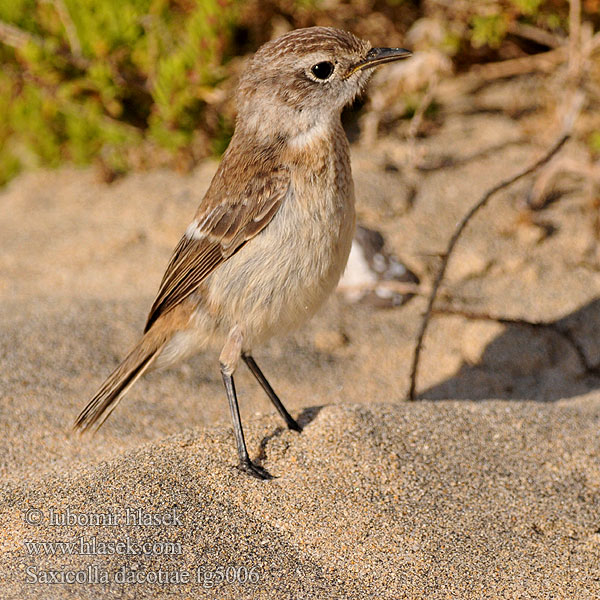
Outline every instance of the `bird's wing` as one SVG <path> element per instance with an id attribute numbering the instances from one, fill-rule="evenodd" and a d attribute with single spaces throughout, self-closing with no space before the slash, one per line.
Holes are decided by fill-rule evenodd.
<path id="1" fill-rule="evenodd" d="M 271 220 L 279 208 L 290 187 L 290 174 L 286 168 L 269 168 L 262 172 L 256 172 L 239 192 L 228 195 L 227 191 L 213 193 L 209 190 L 192 223 L 176 247 L 162 280 L 157 296 L 150 311 L 144 331 L 148 331 L 157 318 L 178 304 L 196 290 L 202 282 L 211 272 L 235 253 L 249 240 L 260 232 Z"/>

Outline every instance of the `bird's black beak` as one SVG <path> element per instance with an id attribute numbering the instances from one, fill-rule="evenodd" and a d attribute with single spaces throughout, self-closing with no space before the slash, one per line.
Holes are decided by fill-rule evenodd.
<path id="1" fill-rule="evenodd" d="M 372 48 L 367 54 L 366 58 L 364 60 L 353 66 L 348 75 L 349 76 L 360 70 L 372 68 L 385 63 L 407 58 L 411 56 L 412 52 L 406 49 L 400 48 Z"/>

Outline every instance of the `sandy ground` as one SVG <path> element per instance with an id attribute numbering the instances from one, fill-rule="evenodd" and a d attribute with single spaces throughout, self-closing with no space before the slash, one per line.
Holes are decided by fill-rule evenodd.
<path id="1" fill-rule="evenodd" d="M 251 454 L 277 478 L 263 483 L 239 474 L 215 348 L 172 370 L 151 374 L 137 384 L 96 437 L 79 439 L 68 434 L 75 416 L 137 337 L 171 251 L 191 217 L 216 167 L 208 161 L 187 177 L 164 171 L 130 175 L 108 186 L 98 182 L 92 169 L 23 174 L 0 194 L 0 432 L 0 598 L 600 598 L 600 379 L 592 368 L 600 362 L 599 321 L 600 267 L 593 225 L 595 210 L 578 181 L 564 178 L 557 185 L 558 201 L 527 219 L 522 206 L 532 180 L 522 182 L 494 200 L 470 226 L 452 262 L 441 301 L 470 311 L 551 324 L 537 327 L 445 316 L 434 319 L 427 341 L 419 380 L 420 402 L 404 403 L 413 342 L 425 301 L 418 297 L 401 309 L 386 310 L 347 304 L 336 295 L 303 330 L 262 347 L 255 357 L 292 413 L 305 425 L 301 435 L 286 430 L 252 377 L 242 369 L 236 379 Z M 409 172 L 405 166 L 406 145 L 393 132 L 371 149 L 352 149 L 360 221 L 384 232 L 389 248 L 406 261 L 428 286 L 453 225 L 485 189 L 539 156 L 552 135 L 539 132 L 530 81 L 490 85 L 475 96 L 442 108 L 437 125 L 416 145 L 428 169 Z M 67 551 L 31 546 L 31 541 L 77 542 Z M 155 515 L 151 525 L 135 522 L 140 515 Z M 136 544 L 158 542 L 147 555 Z M 581 149 L 572 142 L 564 151 L 576 156 Z M 77 583 L 56 583 L 64 577 L 79 578 Z"/>

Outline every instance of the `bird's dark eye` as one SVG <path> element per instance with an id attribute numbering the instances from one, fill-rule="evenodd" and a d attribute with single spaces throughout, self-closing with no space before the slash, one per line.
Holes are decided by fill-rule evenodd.
<path id="1" fill-rule="evenodd" d="M 328 79 L 334 71 L 334 67 L 333 63 L 328 61 L 324 61 L 316 64 L 311 67 L 311 72 L 317 79 L 324 80 Z"/>

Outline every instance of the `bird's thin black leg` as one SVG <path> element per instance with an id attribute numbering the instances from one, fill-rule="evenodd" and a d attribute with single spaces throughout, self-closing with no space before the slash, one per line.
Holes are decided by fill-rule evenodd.
<path id="1" fill-rule="evenodd" d="M 242 358 L 267 395 L 285 421 L 289 429 L 301 432 L 302 428 L 286 409 L 269 383 L 264 375 L 251 355 L 243 353 Z"/>
<path id="2" fill-rule="evenodd" d="M 259 479 L 272 479 L 272 476 L 266 470 L 252 462 L 249 457 L 244 437 L 233 376 L 227 373 L 225 367 L 221 364 L 221 371 L 225 387 L 230 409 L 233 427 L 240 463 L 238 467 L 241 470 Z"/>

